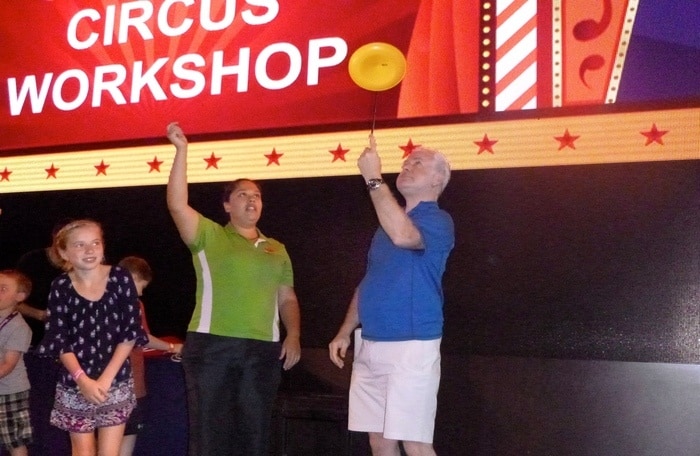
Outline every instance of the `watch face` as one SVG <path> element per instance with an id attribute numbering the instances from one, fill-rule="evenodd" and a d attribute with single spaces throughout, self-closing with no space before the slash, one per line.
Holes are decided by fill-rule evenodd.
<path id="1" fill-rule="evenodd" d="M 383 184 L 383 180 L 381 179 L 374 178 L 369 180 L 367 184 L 368 189 L 373 190 L 378 188 Z"/>

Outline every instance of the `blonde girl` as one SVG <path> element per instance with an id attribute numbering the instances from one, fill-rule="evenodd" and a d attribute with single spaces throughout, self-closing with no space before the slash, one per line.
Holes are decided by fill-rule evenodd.
<path id="1" fill-rule="evenodd" d="M 148 341 L 141 326 L 137 292 L 129 272 L 119 267 L 104 264 L 104 244 L 102 227 L 95 221 L 86 219 L 70 222 L 55 234 L 50 252 L 50 259 L 65 272 L 57 277 L 52 283 L 47 310 L 48 316 L 45 335 L 39 347 L 40 353 L 58 357 L 65 368 L 57 385 L 55 400 L 50 420 L 52 425 L 69 432 L 73 456 L 117 456 L 126 422 L 136 403 L 131 369 L 128 357 L 134 344 L 143 345 Z"/>

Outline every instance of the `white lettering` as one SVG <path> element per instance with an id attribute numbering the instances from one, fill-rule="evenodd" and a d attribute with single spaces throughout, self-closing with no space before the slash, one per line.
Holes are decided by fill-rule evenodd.
<path id="1" fill-rule="evenodd" d="M 153 40 L 153 36 L 146 22 L 153 16 L 153 6 L 150 1 L 142 0 L 133 2 L 122 4 L 119 27 L 118 41 L 121 45 L 128 41 L 128 36 L 129 28 L 133 27 L 137 30 L 144 41 Z M 131 17 L 131 12 L 141 8 L 142 12 L 140 16 Z"/>
<path id="2" fill-rule="evenodd" d="M 160 84 L 155 77 L 156 73 L 169 61 L 169 57 L 162 57 L 155 62 L 144 74 L 143 71 L 143 62 L 139 61 L 135 62 L 134 65 L 132 77 L 131 97 L 130 99 L 131 103 L 138 103 L 140 100 L 140 95 L 141 91 L 145 86 L 149 87 L 150 91 L 156 100 L 166 100 L 167 97 Z"/>
<path id="3" fill-rule="evenodd" d="M 90 19 L 94 22 L 100 19 L 100 15 L 95 9 L 86 9 L 80 11 L 70 19 L 67 29 L 67 40 L 72 49 L 81 50 L 87 49 L 98 41 L 99 35 L 94 32 L 89 33 L 87 38 L 83 40 L 78 39 L 78 27 L 81 20 L 85 18 Z"/>
<path id="4" fill-rule="evenodd" d="M 152 63 L 140 60 L 133 61 L 131 67 L 116 63 L 94 67 L 92 76 L 84 69 L 69 69 L 57 75 L 50 72 L 43 75 L 28 75 L 22 80 L 15 78 L 7 78 L 7 89 L 10 115 L 20 116 L 26 105 L 33 115 L 38 114 L 51 105 L 62 111 L 74 110 L 89 102 L 92 108 L 101 108 L 110 97 L 116 105 L 137 104 L 147 95 L 158 101 L 166 100 L 170 97 L 181 99 L 193 98 L 208 91 L 214 96 L 223 94 L 224 79 L 228 76 L 235 76 L 235 91 L 239 93 L 248 91 L 252 80 L 257 86 L 269 90 L 278 90 L 286 88 L 298 81 L 305 63 L 307 68 L 306 86 L 318 85 L 322 69 L 337 66 L 343 62 L 347 54 L 347 44 L 339 37 L 330 37 L 309 40 L 306 55 L 293 44 L 286 42 L 273 43 L 264 48 L 257 56 L 251 56 L 251 48 L 245 47 L 236 50 L 217 50 L 212 52 L 210 57 L 196 53 L 190 53 L 176 57 L 157 57 Z M 234 83 L 227 80 L 227 92 L 232 92 Z M 191 0 L 170 0 L 173 2 Z"/>
<path id="5" fill-rule="evenodd" d="M 186 68 L 186 64 L 191 64 L 196 67 L 206 67 L 206 60 L 199 54 L 189 54 L 179 57 L 173 64 L 173 75 L 181 80 L 193 82 L 193 86 L 187 90 L 181 83 L 174 83 L 170 85 L 170 90 L 175 97 L 182 99 L 192 98 L 202 93 L 206 86 L 206 79 L 204 75 L 198 71 Z"/>
<path id="6" fill-rule="evenodd" d="M 61 73 L 56 79 L 52 91 L 52 99 L 54 104 L 59 110 L 66 111 L 74 110 L 84 103 L 88 95 L 90 83 L 87 74 L 81 70 L 77 69 L 72 69 Z M 70 78 L 76 79 L 79 85 L 79 90 L 74 100 L 68 101 L 63 98 L 62 90 L 64 85 Z"/>
<path id="7" fill-rule="evenodd" d="M 272 90 L 277 90 L 288 87 L 296 80 L 301 72 L 302 62 L 302 56 L 298 49 L 290 43 L 275 43 L 262 50 L 255 63 L 255 73 L 256 79 L 262 87 Z M 267 73 L 267 66 L 268 60 L 276 53 L 285 53 L 289 58 L 290 63 L 289 69 L 286 75 L 280 79 L 276 80 L 271 79 Z"/>
<path id="8" fill-rule="evenodd" d="M 336 37 L 327 37 L 329 38 L 313 39 L 309 41 L 309 50 L 307 70 L 307 86 L 318 85 L 320 69 L 335 66 L 342 62 L 347 55 L 348 48 L 346 43 L 342 38 Z M 334 51 L 332 55 L 325 57 L 321 57 L 322 48 L 332 48 Z"/>
<path id="9" fill-rule="evenodd" d="M 148 0 L 132 1 L 106 5 L 102 27 L 102 45 L 107 46 L 113 45 L 115 36 L 119 45 L 129 42 L 129 34 L 132 29 L 145 41 L 154 39 L 154 30 L 168 37 L 181 36 L 193 28 L 194 20 L 188 17 L 182 17 L 180 25 L 170 25 L 169 16 L 180 16 L 170 13 L 175 4 L 179 3 L 188 9 L 196 5 L 196 0 L 164 0 L 158 7 L 155 21 L 151 21 L 154 15 L 154 4 Z M 102 18 L 100 12 L 92 8 L 79 11 L 70 18 L 67 30 L 67 40 L 71 47 L 77 50 L 85 50 L 96 44 L 100 38 L 100 33 L 94 30 L 98 29 Z M 236 0 L 201 0 L 199 7 L 199 23 L 202 29 L 209 32 L 224 30 L 233 24 L 236 14 Z M 271 22 L 278 16 L 280 8 L 278 0 L 245 0 L 247 7 L 241 11 L 241 18 L 247 25 L 263 25 Z M 87 36 L 79 37 L 78 28 L 86 30 Z M 219 19 L 214 19 L 215 15 L 219 16 L 223 6 L 223 16 Z M 83 24 L 82 20 L 88 20 L 89 24 Z"/>
<path id="10" fill-rule="evenodd" d="M 16 78 L 8 78 L 8 92 L 10 104 L 10 112 L 12 116 L 16 116 L 20 114 L 25 103 L 26 98 L 29 93 L 30 98 L 31 110 L 34 114 L 42 112 L 43 108 L 49 89 L 53 77 L 53 73 L 46 73 L 41 84 L 41 89 L 37 92 L 36 75 L 30 75 L 25 78 L 18 94 L 17 89 Z"/>
<path id="11" fill-rule="evenodd" d="M 116 5 L 108 5 L 105 12 L 105 23 L 103 40 L 103 44 L 106 46 L 113 44 L 113 40 L 115 32 L 114 28 L 116 20 Z"/>
<path id="12" fill-rule="evenodd" d="M 215 51 L 212 56 L 211 93 L 213 95 L 220 95 L 222 88 L 222 80 L 223 76 L 232 75 L 238 75 L 237 86 L 237 92 L 246 92 L 248 89 L 248 83 L 250 63 L 250 48 L 241 48 L 239 51 L 239 65 L 223 66 L 223 51 Z"/>
<path id="13" fill-rule="evenodd" d="M 166 36 L 173 37 L 185 34 L 191 27 L 194 21 L 189 18 L 184 18 L 181 24 L 178 26 L 172 27 L 168 21 L 168 16 L 170 8 L 176 3 L 182 3 L 187 7 L 194 4 L 194 0 L 166 0 L 161 6 L 158 13 L 157 20 L 158 29 Z"/>
<path id="14" fill-rule="evenodd" d="M 251 25 L 259 25 L 266 24 L 274 20 L 277 16 L 279 12 L 279 4 L 277 0 L 247 0 L 246 3 L 252 6 L 258 6 L 266 8 L 266 12 L 258 17 L 251 9 L 246 9 L 242 11 L 241 16 L 245 23 Z"/>
<path id="15" fill-rule="evenodd" d="M 112 65 L 99 66 L 95 68 L 95 74 L 93 88 L 92 103 L 92 107 L 97 107 L 101 106 L 102 93 L 105 92 L 109 93 L 114 101 L 119 105 L 126 104 L 126 100 L 119 87 L 126 79 L 127 73 L 125 68 L 121 65 L 114 64 Z M 110 73 L 116 75 L 110 80 L 106 80 L 105 76 Z"/>
<path id="16" fill-rule="evenodd" d="M 231 2 L 230 0 L 225 0 L 224 15 L 223 19 L 217 22 L 213 21 L 211 16 L 212 10 L 211 0 L 202 0 L 200 10 L 200 22 L 203 28 L 208 31 L 214 31 L 223 30 L 233 23 L 235 16 L 235 7 L 236 1 Z M 231 3 L 233 3 L 233 7 L 229 7 Z"/>

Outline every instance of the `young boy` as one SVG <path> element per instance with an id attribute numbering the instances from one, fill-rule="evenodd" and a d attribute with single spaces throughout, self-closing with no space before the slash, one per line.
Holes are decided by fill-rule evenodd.
<path id="1" fill-rule="evenodd" d="M 24 456 L 28 454 L 27 446 L 32 440 L 32 429 L 30 424 L 29 393 L 30 386 L 23 358 L 30 345 L 31 337 L 31 329 L 16 309 L 18 304 L 26 299 L 31 291 L 31 281 L 17 270 L 0 270 L 0 439 L 3 446 L 14 456 Z"/>
<path id="2" fill-rule="evenodd" d="M 137 399 L 137 406 L 132 413 L 127 423 L 120 451 L 120 456 L 132 456 L 137 435 L 145 426 L 146 408 L 145 400 L 146 396 L 145 373 L 143 351 L 142 347 L 134 347 L 130 355 L 136 395 Z M 129 256 L 124 258 L 119 262 L 119 266 L 130 272 L 137 290 L 138 296 L 142 296 L 144 290 L 152 280 L 153 275 L 150 266 L 144 259 L 134 256 Z M 141 314 L 142 326 L 147 335 L 149 340 L 145 347 L 170 353 L 179 354 L 182 348 L 182 343 L 171 343 L 158 338 L 151 334 L 147 324 L 143 303 L 139 300 Z"/>

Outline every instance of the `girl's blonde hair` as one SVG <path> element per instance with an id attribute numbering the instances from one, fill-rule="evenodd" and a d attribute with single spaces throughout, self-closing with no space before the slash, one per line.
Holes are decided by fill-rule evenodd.
<path id="1" fill-rule="evenodd" d="M 69 237 L 74 230 L 80 228 L 91 225 L 95 226 L 99 229 L 101 238 L 103 236 L 103 232 L 101 224 L 91 219 L 80 219 L 69 222 L 57 231 L 54 233 L 52 245 L 49 250 L 49 258 L 55 266 L 65 271 L 69 271 L 72 269 L 72 265 L 61 257 L 60 252 L 66 250 Z"/>

